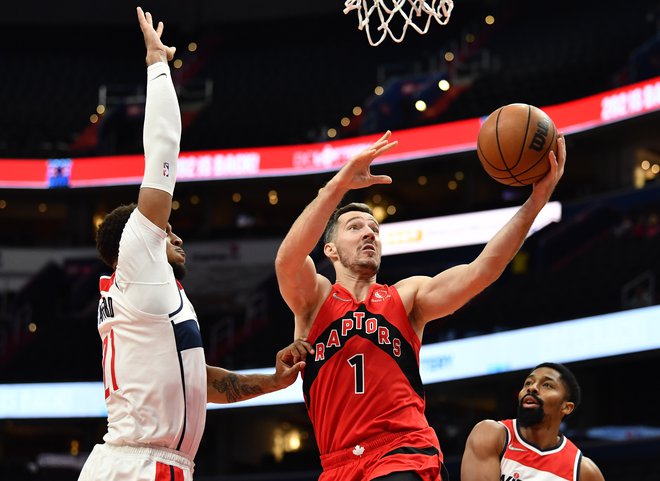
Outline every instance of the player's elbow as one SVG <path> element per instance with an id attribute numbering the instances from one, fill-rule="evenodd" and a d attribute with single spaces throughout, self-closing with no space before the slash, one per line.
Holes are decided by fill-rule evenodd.
<path id="1" fill-rule="evenodd" d="M 303 266 L 305 258 L 300 260 L 291 253 L 284 249 L 280 248 L 277 253 L 275 260 L 275 268 L 277 276 L 292 276 L 298 272 Z"/>
<path id="2" fill-rule="evenodd" d="M 486 288 L 495 282 L 502 274 L 508 263 L 499 258 L 493 257 L 489 257 L 487 258 L 479 258 L 470 264 L 470 271 L 472 279 L 472 284 L 480 291 Z"/>
<path id="3" fill-rule="evenodd" d="M 291 270 L 291 262 L 285 254 L 278 250 L 275 260 L 275 270 L 277 275 L 285 274 Z"/>
<path id="4" fill-rule="evenodd" d="M 180 135 L 176 132 L 168 131 L 170 132 L 163 132 L 159 133 L 155 139 L 154 143 L 159 151 L 165 152 L 171 155 L 178 155 L 180 147 Z"/>

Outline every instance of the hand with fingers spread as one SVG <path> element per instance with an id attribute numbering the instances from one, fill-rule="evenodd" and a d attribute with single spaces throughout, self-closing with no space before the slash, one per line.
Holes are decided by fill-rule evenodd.
<path id="1" fill-rule="evenodd" d="M 164 29 L 164 25 L 162 21 L 158 22 L 158 26 L 154 29 L 152 16 L 150 12 L 144 12 L 141 7 L 137 7 L 137 14 L 140 27 L 142 31 L 147 52 L 146 57 L 146 62 L 148 66 L 158 62 L 167 62 L 173 60 L 176 49 L 175 47 L 170 47 L 163 44 L 161 37 Z"/>
<path id="2" fill-rule="evenodd" d="M 392 132 L 387 131 L 383 136 L 366 149 L 349 159 L 318 193 L 316 197 L 304 210 L 294 223 L 279 248 L 276 260 L 276 271 L 281 291 L 287 303 L 296 314 L 305 310 L 308 315 L 317 301 L 326 294 L 330 287 L 329 281 L 323 280 L 317 274 L 313 260 L 309 255 L 323 236 L 329 221 L 344 196 L 351 190 L 364 188 L 378 184 L 391 184 L 392 178 L 386 175 L 373 175 L 369 169 L 373 161 L 398 145 L 398 141 L 391 141 Z M 297 336 L 308 331 L 300 325 L 295 331 Z M 376 223 L 374 219 L 369 225 L 373 227 Z"/>
<path id="3" fill-rule="evenodd" d="M 398 141 L 394 141 L 390 142 L 391 131 L 387 131 L 382 137 L 368 148 L 364 150 L 350 159 L 335 176 L 335 180 L 340 188 L 344 190 L 358 189 L 367 187 L 377 184 L 388 184 L 392 182 L 391 176 L 383 175 L 372 175 L 370 171 L 371 163 L 378 157 L 398 145 Z"/>

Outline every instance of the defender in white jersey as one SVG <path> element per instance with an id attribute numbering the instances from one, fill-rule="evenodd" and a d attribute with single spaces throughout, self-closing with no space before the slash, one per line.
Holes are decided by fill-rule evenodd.
<path id="1" fill-rule="evenodd" d="M 518 396 L 518 418 L 500 421 L 484 420 L 477 424 L 468 437 L 461 465 L 461 481 L 468 481 L 600 481 L 604 481 L 603 474 L 592 460 L 583 456 L 580 450 L 559 431 L 563 419 L 575 411 L 580 401 L 581 394 L 579 385 L 573 373 L 564 365 L 555 363 L 542 363 L 535 367 L 527 377 Z"/>
<path id="2" fill-rule="evenodd" d="M 160 39 L 163 29 L 162 22 L 154 29 L 151 15 L 138 8 L 138 20 L 143 33 L 147 52 L 147 93 L 144 128 L 145 172 L 137 203 L 119 207 L 108 214 L 97 234 L 97 246 L 101 259 L 115 270 L 111 277 L 101 277 L 98 327 L 103 349 L 102 363 L 108 419 L 108 430 L 103 443 L 95 446 L 79 477 L 79 481 L 148 481 L 188 481 L 192 479 L 194 460 L 204 430 L 207 402 L 225 403 L 247 399 L 286 387 L 293 383 L 304 366 L 297 353 L 311 346 L 300 340 L 277 353 L 275 375 L 240 375 L 206 364 L 197 316 L 179 281 L 185 272 L 185 254 L 182 240 L 172 232 L 169 219 L 176 176 L 181 130 L 180 112 L 168 64 L 174 54 L 174 48 L 165 46 Z"/>

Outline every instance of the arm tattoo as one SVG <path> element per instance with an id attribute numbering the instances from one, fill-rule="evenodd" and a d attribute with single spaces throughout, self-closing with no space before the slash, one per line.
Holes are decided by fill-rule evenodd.
<path id="1" fill-rule="evenodd" d="M 251 397 L 265 393 L 264 392 L 263 387 L 255 384 L 249 384 L 246 382 L 241 382 L 240 378 L 236 374 L 230 373 L 223 379 L 217 379 L 212 382 L 212 386 L 217 390 L 217 392 L 225 394 L 229 403 L 240 401 L 246 397 Z"/>

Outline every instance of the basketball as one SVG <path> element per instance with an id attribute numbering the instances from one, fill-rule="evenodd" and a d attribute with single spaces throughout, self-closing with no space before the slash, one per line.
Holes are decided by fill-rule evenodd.
<path id="1" fill-rule="evenodd" d="M 514 103 L 499 108 L 490 114 L 483 123 L 478 134 L 477 151 L 480 162 L 488 175 L 498 182 L 510 186 L 524 186 L 532 184 L 543 178 L 549 169 L 549 153 L 552 149 L 557 155 L 557 132 L 553 121 L 545 112 L 534 106 L 521 103 Z"/>

